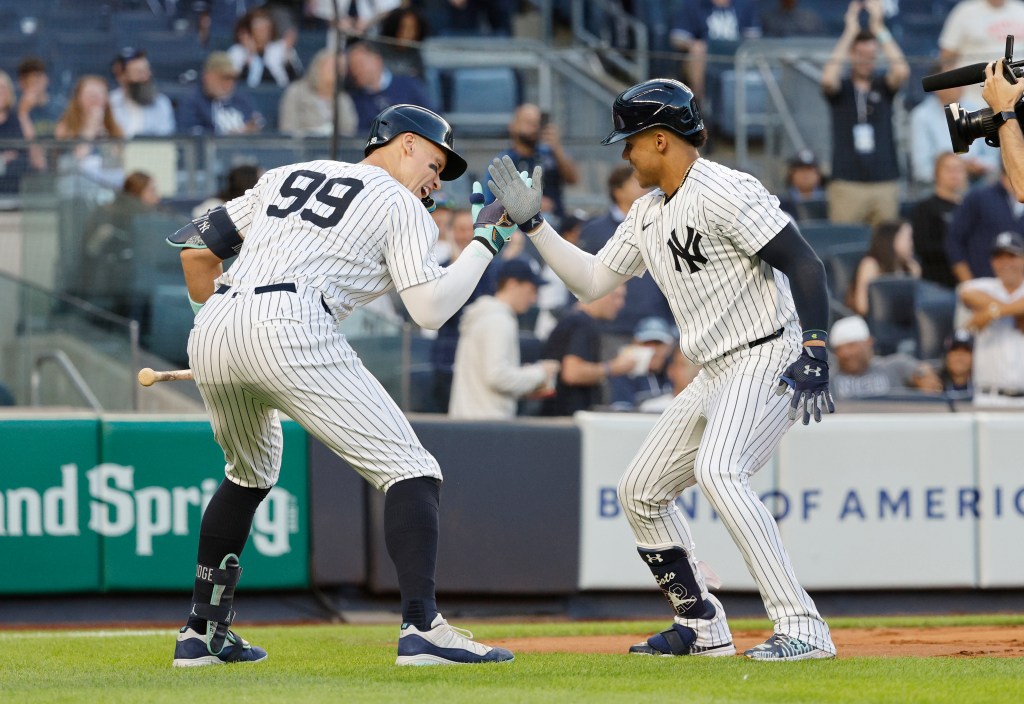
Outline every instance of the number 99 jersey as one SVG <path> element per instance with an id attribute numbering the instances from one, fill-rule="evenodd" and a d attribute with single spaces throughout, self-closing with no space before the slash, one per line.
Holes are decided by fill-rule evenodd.
<path id="1" fill-rule="evenodd" d="M 262 286 L 286 281 L 320 290 L 339 319 L 394 287 L 400 290 L 441 277 L 444 273 L 432 251 L 438 235 L 436 226 L 419 199 L 384 170 L 371 165 L 319 160 L 272 169 L 262 176 L 254 188 L 224 206 L 244 240 L 236 262 L 217 282 L 233 286 L 245 285 Z"/>

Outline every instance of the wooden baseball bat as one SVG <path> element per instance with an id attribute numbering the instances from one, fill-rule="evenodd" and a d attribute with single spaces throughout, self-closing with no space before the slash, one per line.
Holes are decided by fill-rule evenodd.
<path id="1" fill-rule="evenodd" d="M 193 380 L 192 369 L 162 371 L 156 371 L 151 368 L 142 368 L 138 374 L 138 380 L 140 384 L 147 387 L 153 385 L 155 382 L 168 381 Z"/>

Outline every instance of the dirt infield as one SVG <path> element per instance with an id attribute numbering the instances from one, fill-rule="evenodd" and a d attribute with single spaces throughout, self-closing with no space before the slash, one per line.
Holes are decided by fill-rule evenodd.
<path id="1" fill-rule="evenodd" d="M 1024 657 L 1024 627 L 967 627 L 917 628 L 835 629 L 833 635 L 840 657 Z M 548 653 L 552 652 L 597 653 L 613 654 L 626 652 L 633 643 L 643 641 L 649 634 L 632 636 L 553 637 L 508 639 L 493 643 L 520 652 Z M 740 652 L 765 640 L 771 633 L 764 631 L 733 631 L 734 641 Z"/>

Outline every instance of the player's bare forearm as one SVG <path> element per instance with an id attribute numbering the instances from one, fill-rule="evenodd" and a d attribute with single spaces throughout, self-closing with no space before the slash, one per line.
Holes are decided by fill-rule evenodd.
<path id="1" fill-rule="evenodd" d="M 223 261 L 207 249 L 191 248 L 181 249 L 180 255 L 186 284 L 190 298 L 197 303 L 204 303 L 214 294 L 214 282 L 223 272 Z"/>
<path id="2" fill-rule="evenodd" d="M 1021 126 L 1017 120 L 1009 120 L 999 128 L 999 135 L 1001 146 L 1001 156 L 1004 167 L 1012 186 L 1015 198 L 1020 202 L 1024 202 L 1024 134 L 1021 130 Z"/>

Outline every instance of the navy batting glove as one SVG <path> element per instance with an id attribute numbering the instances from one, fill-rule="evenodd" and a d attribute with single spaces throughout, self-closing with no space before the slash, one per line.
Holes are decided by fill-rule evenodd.
<path id="1" fill-rule="evenodd" d="M 793 397 L 790 405 L 789 418 L 794 421 L 802 408 L 802 423 L 808 426 L 812 413 L 816 422 L 820 422 L 823 408 L 829 413 L 835 413 L 835 406 L 829 388 L 829 376 L 826 347 L 804 347 L 798 359 L 787 368 L 780 377 L 780 382 L 775 393 L 781 396 L 791 388 L 793 392 Z"/>

